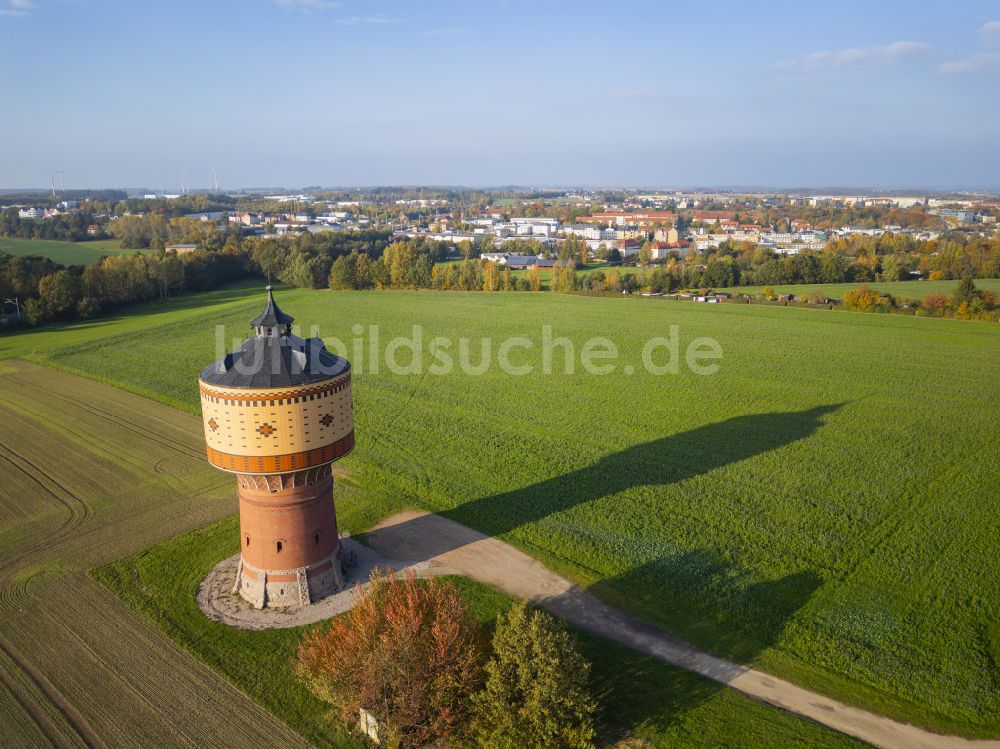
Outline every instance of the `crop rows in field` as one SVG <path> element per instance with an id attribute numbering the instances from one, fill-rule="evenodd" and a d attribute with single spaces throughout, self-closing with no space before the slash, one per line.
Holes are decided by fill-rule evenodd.
<path id="1" fill-rule="evenodd" d="M 0 374 L 0 509 L 2 549 L 0 560 L 0 690 L 0 742 L 6 746 L 230 746 L 238 738 L 249 746 L 306 745 L 297 735 L 211 670 L 175 646 L 87 577 L 87 569 L 232 512 L 230 483 L 207 466 L 198 448 L 199 424 L 195 419 L 155 403 L 94 382 L 28 364 L 12 364 Z"/>

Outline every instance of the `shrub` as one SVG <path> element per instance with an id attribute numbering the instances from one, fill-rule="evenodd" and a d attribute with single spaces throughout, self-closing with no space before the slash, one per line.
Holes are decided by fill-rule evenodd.
<path id="1" fill-rule="evenodd" d="M 866 285 L 862 285 L 856 289 L 845 292 L 843 300 L 846 309 L 854 311 L 882 311 L 894 307 L 894 301 L 891 296 L 880 294 Z"/>
<path id="2" fill-rule="evenodd" d="M 931 292 L 924 297 L 923 306 L 930 313 L 938 315 L 942 314 L 944 310 L 948 308 L 948 299 L 945 295 L 935 292 Z"/>
<path id="3" fill-rule="evenodd" d="M 595 734 L 593 724 L 594 702 L 588 691 L 589 665 L 579 653 L 569 633 L 552 617 L 521 602 L 499 617 L 493 641 L 494 654 L 486 667 L 487 677 L 485 688 L 475 697 L 476 710 L 475 729 L 477 746 L 499 749 L 519 749 L 523 747 L 561 747 L 572 749 L 592 746 Z"/>
<path id="4" fill-rule="evenodd" d="M 299 647 L 296 669 L 312 692 L 335 706 L 347 724 L 356 721 L 362 707 L 377 719 L 383 744 L 405 747 L 418 746 L 453 735 L 467 721 L 469 696 L 481 686 L 485 650 L 482 633 L 454 586 L 433 579 L 418 582 L 411 573 L 399 581 L 391 572 L 385 577 L 376 571 L 351 612 L 332 621 L 329 627 L 312 630 Z"/>

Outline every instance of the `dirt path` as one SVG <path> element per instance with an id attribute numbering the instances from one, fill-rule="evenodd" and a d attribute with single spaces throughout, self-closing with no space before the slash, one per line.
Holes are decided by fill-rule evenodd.
<path id="1" fill-rule="evenodd" d="M 432 561 L 500 589 L 513 596 L 533 600 L 543 608 L 578 626 L 658 659 L 693 672 L 785 710 L 886 749 L 1000 749 L 1000 741 L 943 736 L 839 702 L 759 671 L 707 654 L 657 628 L 612 607 L 586 593 L 523 552 L 451 520 L 430 513 L 404 512 L 386 519 L 367 534 L 367 541 L 382 555 L 391 559 Z"/>

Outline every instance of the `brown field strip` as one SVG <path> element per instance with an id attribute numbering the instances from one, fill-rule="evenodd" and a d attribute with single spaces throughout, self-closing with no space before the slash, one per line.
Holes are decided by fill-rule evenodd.
<path id="1" fill-rule="evenodd" d="M 90 579 L 87 570 L 234 512 L 231 482 L 206 465 L 202 451 L 199 420 L 167 407 L 102 384 L 28 364 L 13 363 L 0 376 L 0 745 L 80 747 L 129 746 L 226 747 L 238 744 L 249 746 L 307 746 L 302 738 L 203 663 L 189 655 Z"/>

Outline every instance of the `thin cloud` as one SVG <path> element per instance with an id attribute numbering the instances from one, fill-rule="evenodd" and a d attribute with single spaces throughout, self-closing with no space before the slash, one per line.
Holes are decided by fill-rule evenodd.
<path id="1" fill-rule="evenodd" d="M 1000 41 L 1000 20 L 993 20 L 985 23 L 978 29 L 979 33 L 989 41 Z"/>
<path id="2" fill-rule="evenodd" d="M 369 16 L 357 16 L 343 17 L 335 19 L 335 23 L 342 25 L 354 26 L 370 24 L 375 25 L 395 24 L 400 22 L 400 19 L 387 16 L 382 13 Z"/>
<path id="3" fill-rule="evenodd" d="M 423 36 L 429 38 L 443 36 L 463 36 L 472 33 L 469 28 L 454 27 L 452 28 L 443 28 L 427 30 L 423 34 Z"/>
<path id="4" fill-rule="evenodd" d="M 886 45 L 861 48 L 849 48 L 844 50 L 815 52 L 796 59 L 778 62 L 770 66 L 775 69 L 808 70 L 830 69 L 877 65 L 893 65 L 925 54 L 929 48 L 926 44 L 914 41 L 898 41 Z"/>
<path id="5" fill-rule="evenodd" d="M 35 4 L 32 0 L 8 0 L 2 5 L 0 5 L 0 16 L 12 16 L 16 17 L 28 15 L 38 7 Z"/>
<path id="6" fill-rule="evenodd" d="M 290 10 L 297 10 L 303 12 L 323 11 L 342 7 L 342 3 L 332 0 L 272 0 L 275 4 Z"/>
<path id="7" fill-rule="evenodd" d="M 1000 52 L 979 52 L 962 59 L 944 62 L 938 68 L 938 72 L 945 74 L 963 74 L 993 72 L 1000 72 Z"/>

